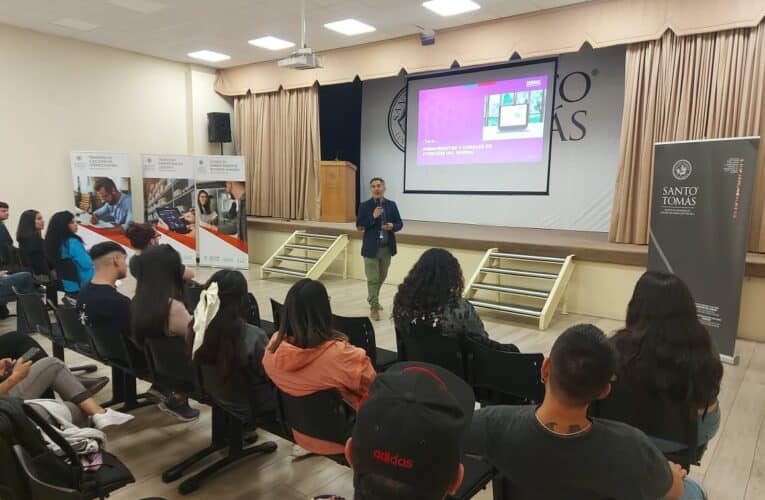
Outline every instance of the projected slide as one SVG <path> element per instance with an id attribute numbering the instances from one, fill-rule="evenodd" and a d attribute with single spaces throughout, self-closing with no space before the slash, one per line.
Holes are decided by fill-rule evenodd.
<path id="1" fill-rule="evenodd" d="M 417 163 L 421 165 L 539 162 L 542 157 L 543 141 L 545 124 L 544 109 L 547 81 L 547 75 L 538 75 L 532 77 L 510 80 L 477 83 L 423 90 L 419 91 L 418 142 Z"/>
<path id="2" fill-rule="evenodd" d="M 548 192 L 549 155 L 556 60 L 546 60 L 536 63 L 515 65 L 493 69 L 414 77 L 408 81 L 408 112 L 405 182 L 405 190 L 410 192 L 543 193 Z"/>

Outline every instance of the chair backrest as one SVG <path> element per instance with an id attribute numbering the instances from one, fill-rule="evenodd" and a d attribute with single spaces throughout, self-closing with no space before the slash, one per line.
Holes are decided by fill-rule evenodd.
<path id="1" fill-rule="evenodd" d="M 40 333 L 45 336 L 51 338 L 54 333 L 51 325 L 50 318 L 45 308 L 43 296 L 35 292 L 24 293 L 18 291 L 14 286 L 13 291 L 17 299 L 18 304 L 28 325 L 37 333 Z"/>
<path id="2" fill-rule="evenodd" d="M 185 337 L 163 335 L 154 337 L 146 337 L 144 341 L 144 349 L 149 370 L 155 383 L 160 387 L 177 392 L 189 393 L 194 392 L 198 389 L 197 373 L 188 354 Z"/>
<path id="3" fill-rule="evenodd" d="M 680 407 L 652 394 L 647 394 L 637 388 L 627 387 L 623 381 L 618 380 L 612 384 L 612 390 L 608 398 L 592 403 L 590 412 L 593 416 L 622 422 L 639 429 L 649 436 L 679 443 L 686 444 L 687 448 L 679 453 L 666 454 L 671 460 L 689 470 L 688 466 L 698 464 L 707 445 L 698 446 L 698 420 L 697 409 L 690 407 Z"/>
<path id="4" fill-rule="evenodd" d="M 413 325 L 409 325 L 402 331 L 396 328 L 397 347 L 400 361 L 417 361 L 435 364 L 451 371 L 461 378 L 466 379 L 466 369 L 462 346 L 459 339 L 443 335 L 440 326 L 424 321 L 419 321 Z"/>
<path id="5" fill-rule="evenodd" d="M 22 446 L 18 445 L 14 445 L 13 450 L 17 460 L 20 465 L 26 479 L 27 485 L 31 494 L 31 500 L 49 500 L 54 499 L 59 500 L 86 500 L 79 491 L 73 489 L 60 487 L 46 482 L 40 478 L 36 469 L 34 461 Z"/>
<path id="6" fill-rule="evenodd" d="M 275 330 L 279 331 L 281 324 L 281 320 L 283 313 L 284 305 L 271 298 L 270 301 L 271 306 L 274 325 Z"/>
<path id="7" fill-rule="evenodd" d="M 252 293 L 248 293 L 247 298 L 248 304 L 246 322 L 255 326 L 261 327 L 261 320 L 260 315 L 259 306 L 255 297 Z"/>
<path id="8" fill-rule="evenodd" d="M 95 352 L 100 359 L 106 364 L 112 365 L 125 370 L 131 371 L 132 367 L 130 354 L 127 349 L 120 332 L 114 332 L 96 328 L 89 326 L 82 327 L 88 336 Z"/>
<path id="9" fill-rule="evenodd" d="M 75 307 L 68 305 L 58 306 L 49 299 L 48 304 L 53 311 L 62 334 L 68 346 L 84 346 L 93 349 L 91 338 L 88 334 L 80 321 L 78 313 Z"/>
<path id="10" fill-rule="evenodd" d="M 330 442 L 344 444 L 351 435 L 355 421 L 355 412 L 342 398 L 337 390 L 331 389 L 322 390 L 306 396 L 295 397 L 277 389 L 280 409 L 284 420 L 290 428 L 308 436 Z"/>
<path id="11" fill-rule="evenodd" d="M 364 349 L 374 365 L 376 363 L 377 353 L 375 333 L 372 323 L 368 317 L 345 317 L 332 314 L 332 318 L 333 322 L 333 326 L 336 330 L 345 334 L 349 338 L 349 342 L 353 345 Z"/>
<path id="12" fill-rule="evenodd" d="M 184 304 L 189 312 L 193 314 L 193 312 L 199 302 L 201 294 L 203 287 L 199 284 L 195 282 L 191 281 L 185 285 L 184 290 Z"/>
<path id="13" fill-rule="evenodd" d="M 545 356 L 541 354 L 506 352 L 467 337 L 463 341 L 467 363 L 468 382 L 476 389 L 487 389 L 491 395 L 508 396 L 535 403 L 543 401 L 545 388 L 541 380 L 541 366 Z"/>

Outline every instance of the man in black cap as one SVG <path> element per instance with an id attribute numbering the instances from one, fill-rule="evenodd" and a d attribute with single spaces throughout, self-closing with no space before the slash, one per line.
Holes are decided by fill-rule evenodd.
<path id="1" fill-rule="evenodd" d="M 462 440 L 470 425 L 475 403 L 473 391 L 466 383 L 450 372 L 434 365 L 422 363 L 399 363 L 377 376 L 370 390 L 369 397 L 360 407 L 352 436 L 346 444 L 346 457 L 354 472 L 355 500 L 441 500 L 458 490 L 464 475 L 464 469 L 460 461 Z"/>

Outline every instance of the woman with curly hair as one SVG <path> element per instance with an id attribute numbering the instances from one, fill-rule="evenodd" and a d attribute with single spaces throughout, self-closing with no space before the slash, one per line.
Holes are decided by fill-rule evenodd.
<path id="1" fill-rule="evenodd" d="M 423 253 L 398 289 L 393 306 L 393 318 L 397 331 L 404 332 L 412 325 L 424 321 L 440 327 L 442 335 L 457 337 L 463 335 L 506 351 L 518 352 L 517 347 L 511 344 L 502 344 L 490 339 L 480 318 L 471 304 L 462 297 L 464 282 L 462 270 L 458 261 L 449 251 L 439 248 L 432 248 Z"/>

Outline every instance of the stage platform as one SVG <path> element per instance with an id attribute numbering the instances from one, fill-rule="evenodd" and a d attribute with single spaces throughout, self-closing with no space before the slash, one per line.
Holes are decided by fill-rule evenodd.
<path id="1" fill-rule="evenodd" d="M 397 234 L 397 242 L 406 244 L 480 251 L 495 247 L 507 252 L 556 256 L 575 254 L 576 260 L 637 266 L 645 267 L 647 259 L 647 246 L 641 245 L 609 243 L 607 239 L 607 233 L 582 231 L 554 230 L 489 226 L 405 220 L 404 229 Z M 349 234 L 351 239 L 360 239 L 362 233 L 356 229 L 355 224 L 311 221 L 300 221 L 261 217 L 248 217 L 249 226 L 254 229 L 289 232 L 301 229 L 309 229 L 326 234 Z M 747 253 L 746 276 L 765 277 L 765 254 Z"/>

